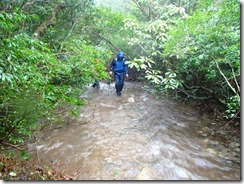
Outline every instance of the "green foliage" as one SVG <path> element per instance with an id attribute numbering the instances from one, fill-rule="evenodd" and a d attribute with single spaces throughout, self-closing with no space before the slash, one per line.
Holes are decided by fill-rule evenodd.
<path id="1" fill-rule="evenodd" d="M 90 45 L 86 42 L 77 37 L 74 39 L 63 42 L 63 47 L 62 52 L 58 54 L 62 63 L 65 63 L 66 69 L 69 72 L 60 72 L 58 79 L 57 77 L 55 83 L 60 84 L 67 84 L 81 88 L 85 85 L 87 85 L 95 81 L 96 79 L 99 80 L 107 79 L 109 77 L 105 67 L 106 65 L 107 59 L 111 54 L 106 50 L 102 50 L 97 47 Z"/>
<path id="2" fill-rule="evenodd" d="M 132 11 L 136 17 L 125 19 L 125 28 L 132 31 L 131 38 L 127 41 L 131 49 L 137 54 L 136 58 L 128 62 L 129 67 L 135 68 L 145 74 L 145 79 L 153 83 L 158 90 L 164 93 L 172 92 L 185 91 L 186 94 L 201 99 L 212 97 L 226 105 L 228 117 L 233 117 L 233 112 L 237 115 L 240 110 L 240 10 L 238 1 L 224 0 L 218 1 L 208 0 L 203 2 L 173 1 L 173 5 L 166 1 L 145 1 L 135 0 Z"/>
<path id="3" fill-rule="evenodd" d="M 163 52 L 163 44 L 167 38 L 166 34 L 172 26 L 174 26 L 178 21 L 187 17 L 187 15 L 184 8 L 175 6 L 171 4 L 161 4 L 160 1 L 151 1 L 150 4 L 147 0 L 141 3 L 141 8 L 149 8 L 153 17 L 151 15 L 149 21 L 146 19 L 129 18 L 125 20 L 125 28 L 131 30 L 133 34 L 128 41 L 129 46 L 136 54 L 136 58 L 128 62 L 128 66 L 132 68 L 135 67 L 139 71 L 143 71 L 145 79 L 158 86 L 161 84 L 161 88 L 170 89 L 174 89 L 179 84 L 176 80 L 171 77 L 165 76 L 167 71 L 167 62 L 163 61 L 161 56 Z M 149 3 L 150 7 L 145 7 Z M 141 13 L 145 16 L 145 11 Z"/>
<path id="4" fill-rule="evenodd" d="M 82 40 L 83 39 L 85 39 L 85 34 L 83 34 L 83 28 L 87 26 L 88 25 L 90 21 L 87 22 L 87 19 L 91 18 L 93 13 L 93 9 L 92 8 L 93 4 L 93 0 L 65 0 L 67 1 L 57 0 L 56 1 L 49 0 L 49 3 L 52 5 L 48 7 L 45 7 L 45 10 L 49 10 L 49 15 L 43 17 L 43 11 L 39 12 L 38 14 L 42 21 L 43 23 L 43 19 L 45 20 L 49 17 L 50 17 L 55 8 L 58 4 L 63 3 L 65 4 L 65 8 L 59 11 L 56 17 L 56 22 L 52 25 L 47 27 L 45 31 L 45 34 L 42 35 L 41 39 L 57 52 L 61 50 L 62 48 L 62 44 L 63 42 L 69 40 L 74 34 L 74 36 L 78 36 L 80 38 L 82 34 L 83 36 Z"/>
<path id="5" fill-rule="evenodd" d="M 40 119 L 45 117 L 47 120 L 58 121 L 53 110 L 59 107 L 70 106 L 69 111 L 75 116 L 80 109 L 76 107 L 84 104 L 84 100 L 78 97 L 83 87 L 91 83 L 96 79 L 101 80 L 108 77 L 105 65 L 107 57 L 111 54 L 107 50 L 94 46 L 89 46 L 88 42 L 82 40 L 82 37 L 75 36 L 71 37 L 62 43 L 62 51 L 54 53 L 48 44 L 36 39 L 32 39 L 27 33 L 27 29 L 24 25 L 28 25 L 36 16 L 29 16 L 20 10 L 15 10 L 11 13 L 2 12 L 0 15 L 1 25 L 0 35 L 2 36 L 1 42 L 0 61 L 0 83 L 1 87 L 0 98 L 0 122 L 1 126 L 0 135 L 0 139 L 1 143 L 5 143 L 9 142 L 13 144 L 19 144 L 24 142 L 26 136 L 32 136 L 34 130 L 38 130 Z"/>
<path id="6" fill-rule="evenodd" d="M 240 99 L 237 95 L 235 96 L 231 96 L 230 99 L 226 100 L 228 101 L 224 103 L 228 104 L 227 105 L 228 109 L 226 110 L 226 114 L 225 118 L 229 119 L 231 118 L 235 118 L 240 112 Z"/>
<path id="7" fill-rule="evenodd" d="M 165 78 L 163 78 L 162 82 L 166 90 L 174 90 L 180 87 L 181 85 L 181 84 L 176 78 L 177 74 L 170 70 L 169 70 L 165 73 Z"/>
<path id="8" fill-rule="evenodd" d="M 107 50 L 106 52 L 110 51 L 110 56 L 111 54 L 111 50 L 113 54 L 114 54 L 118 52 L 118 50 L 122 50 L 128 55 L 132 54 L 133 53 L 127 46 L 127 42 L 126 38 L 130 35 L 130 31 L 128 30 L 123 29 L 124 27 L 124 20 L 127 16 L 126 14 L 121 11 L 114 11 L 109 8 L 101 7 L 94 7 L 92 15 L 87 15 L 85 19 L 86 20 L 85 24 L 86 24 L 85 28 L 84 25 L 80 24 L 78 30 L 82 30 L 82 34 L 84 39 L 89 41 L 89 44 L 99 46 L 100 49 Z"/>
<path id="9" fill-rule="evenodd" d="M 232 99 L 233 94 L 236 98 L 240 98 L 240 28 L 239 21 L 240 15 L 239 2 L 227 0 L 217 2 L 213 1 L 207 1 L 208 6 L 202 6 L 184 21 L 180 22 L 167 33 L 168 37 L 167 41 L 164 45 L 164 57 L 172 61 L 170 64 L 172 69 L 177 73 L 177 78 L 181 79 L 189 86 L 201 86 L 214 92 L 215 96 L 220 100 L 226 102 L 227 108 L 234 107 L 228 103 L 232 104 L 234 101 L 227 102 L 225 99 Z M 240 107 L 240 99 L 235 101 L 235 109 L 238 113 Z"/>
<path id="10" fill-rule="evenodd" d="M 48 108 L 51 104 L 45 100 L 45 90 L 48 88 L 47 83 L 56 75 L 58 70 L 64 70 L 59 65 L 57 61 L 45 44 L 37 40 L 33 40 L 26 34 L 20 30 L 19 24 L 24 23 L 29 17 L 20 11 L 17 11 L 12 14 L 8 13 L 1 13 L 0 16 L 2 28 L 0 31 L 3 36 L 1 43 L 0 60 L 0 83 L 1 87 L 0 98 L 0 122 L 2 128 L 0 132 L 1 141 L 6 139 L 15 144 L 24 142 L 24 136 L 32 136 L 31 132 L 36 126 L 36 121 L 47 113 Z"/>
<path id="11" fill-rule="evenodd" d="M 31 160 L 31 159 L 30 155 L 26 152 L 25 151 L 21 151 L 21 160 Z"/>

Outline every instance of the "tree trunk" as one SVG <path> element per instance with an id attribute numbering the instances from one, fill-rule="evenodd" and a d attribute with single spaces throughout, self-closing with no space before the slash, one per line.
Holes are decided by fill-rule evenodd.
<path id="1" fill-rule="evenodd" d="M 51 17 L 42 23 L 34 32 L 32 36 L 33 39 L 38 39 L 45 30 L 49 25 L 52 25 L 56 23 L 56 15 L 59 11 L 61 9 L 65 8 L 65 4 L 63 3 L 61 3 L 57 5 L 53 12 Z"/>

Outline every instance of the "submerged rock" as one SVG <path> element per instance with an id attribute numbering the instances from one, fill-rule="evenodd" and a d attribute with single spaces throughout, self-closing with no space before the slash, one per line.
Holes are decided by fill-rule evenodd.
<path id="1" fill-rule="evenodd" d="M 152 168 L 147 167 L 143 168 L 141 172 L 136 176 L 136 179 L 141 180 L 155 180 L 157 177 L 157 175 L 153 168 Z"/>
<path id="2" fill-rule="evenodd" d="M 128 98 L 128 102 L 132 103 L 136 102 L 135 101 L 133 97 L 129 97 L 131 98 Z"/>

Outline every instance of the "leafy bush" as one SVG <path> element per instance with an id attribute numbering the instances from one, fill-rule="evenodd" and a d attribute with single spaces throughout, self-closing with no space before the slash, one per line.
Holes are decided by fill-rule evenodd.
<path id="1" fill-rule="evenodd" d="M 237 1 L 224 0 L 217 3 L 214 1 L 207 1 L 208 6 L 202 6 L 197 10 L 188 18 L 184 21 L 179 22 L 178 24 L 167 33 L 168 38 L 164 46 L 164 57 L 173 62 L 170 64 L 172 69 L 177 74 L 177 78 L 183 81 L 184 86 L 189 86 L 197 92 L 197 88 L 205 91 L 205 96 L 211 96 L 224 103 L 227 108 L 235 108 L 235 111 L 239 112 L 240 108 L 240 28 L 239 21 L 240 15 L 239 2 Z M 192 94 L 196 96 L 198 94 L 194 93 Z M 229 105 L 235 102 L 235 105 Z"/>
<path id="2" fill-rule="evenodd" d="M 106 50 L 103 52 L 92 46 L 87 46 L 86 42 L 74 40 L 63 44 L 63 51 L 66 53 L 54 53 L 46 44 L 39 40 L 33 39 L 26 33 L 24 25 L 28 23 L 32 17 L 19 10 L 16 10 L 12 13 L 1 12 L 0 17 L 1 25 L 0 33 L 1 37 L 0 66 L 0 83 L 1 87 L 0 98 L 0 122 L 1 126 L 0 135 L 0 142 L 8 145 L 13 144 L 23 143 L 26 136 L 32 136 L 33 130 L 37 130 L 40 125 L 38 122 L 43 117 L 54 120 L 53 110 L 59 107 L 71 105 L 70 112 L 76 115 L 80 108 L 76 107 L 84 104 L 84 100 L 80 99 L 78 95 L 82 92 L 82 88 L 96 79 L 103 79 L 107 77 L 105 65 Z"/>

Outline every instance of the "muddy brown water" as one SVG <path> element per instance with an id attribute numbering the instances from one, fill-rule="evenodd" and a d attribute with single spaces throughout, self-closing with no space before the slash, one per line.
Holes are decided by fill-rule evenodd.
<path id="1" fill-rule="evenodd" d="M 141 88 L 142 84 L 126 82 L 124 88 L 122 96 L 118 97 L 115 95 L 114 84 L 101 83 L 99 89 L 88 87 L 82 97 L 87 100 L 87 105 L 81 109 L 79 117 L 68 125 L 57 129 L 52 130 L 37 144 L 29 145 L 29 152 L 35 155 L 37 151 L 38 159 L 49 165 L 54 165 L 64 172 L 64 173 L 73 177 L 77 180 L 240 180 L 240 165 L 231 161 L 227 158 L 221 157 L 221 151 L 213 146 L 209 147 L 210 143 L 210 139 L 197 136 L 196 132 L 209 121 L 211 121 L 207 115 L 201 114 L 195 109 L 166 99 L 158 99 Z"/>

